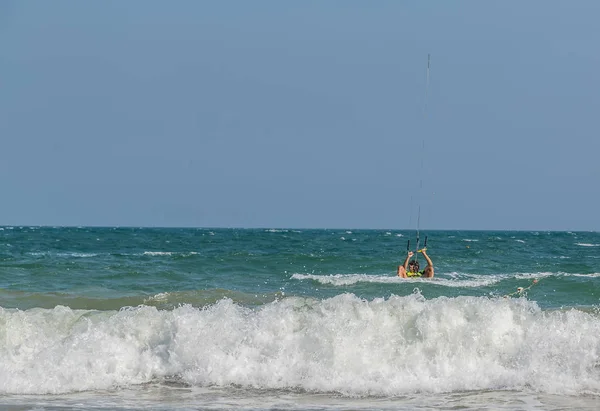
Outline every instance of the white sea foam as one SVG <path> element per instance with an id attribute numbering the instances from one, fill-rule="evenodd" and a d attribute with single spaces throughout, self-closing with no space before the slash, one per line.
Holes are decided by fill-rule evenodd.
<path id="1" fill-rule="evenodd" d="M 325 300 L 291 297 L 253 309 L 240 306 L 226 298 L 204 309 L 182 306 L 170 311 L 144 306 L 107 312 L 73 310 L 59 306 L 53 309 L 0 310 L 0 394 L 37 394 L 100 390 L 176 377 L 193 386 L 236 386 L 252 388 L 302 390 L 312 392 L 337 392 L 353 396 L 383 395 L 397 396 L 420 392 L 440 393 L 461 391 L 530 389 L 551 394 L 600 394 L 600 319 L 593 314 L 575 310 L 544 312 L 533 302 L 522 299 L 468 297 L 425 299 L 419 293 L 367 301 L 347 293 Z"/>
<path id="2" fill-rule="evenodd" d="M 576 243 L 576 245 L 584 247 L 599 247 L 600 245 L 600 244 L 581 243 Z"/>
<path id="3" fill-rule="evenodd" d="M 304 274 L 296 273 L 291 276 L 292 279 L 301 280 L 313 280 L 323 284 L 328 284 L 338 286 L 352 285 L 360 282 L 377 283 L 399 283 L 402 279 L 396 276 L 380 276 L 364 274 L 338 274 L 326 275 Z"/>
<path id="4" fill-rule="evenodd" d="M 167 301 L 170 295 L 170 293 L 166 292 L 162 292 L 164 293 L 159 293 L 153 296 L 151 296 L 145 299 L 144 302 L 150 302 L 154 301 L 158 302 Z"/>
<path id="5" fill-rule="evenodd" d="M 527 280 L 539 279 L 558 275 L 556 273 L 548 272 L 538 272 L 536 273 L 520 273 L 513 275 L 508 276 L 505 278 L 511 278 L 513 277 L 517 279 L 529 279 Z"/>

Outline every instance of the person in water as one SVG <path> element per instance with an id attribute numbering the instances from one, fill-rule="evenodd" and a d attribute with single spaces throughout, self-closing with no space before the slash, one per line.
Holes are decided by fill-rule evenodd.
<path id="1" fill-rule="evenodd" d="M 415 277 L 419 277 L 432 278 L 434 275 L 434 269 L 433 264 L 430 258 L 426 252 L 426 248 L 421 249 L 417 252 L 421 252 L 427 262 L 427 266 L 421 271 L 419 271 L 419 264 L 417 260 L 408 261 L 415 254 L 411 251 L 409 251 L 403 265 L 398 266 L 397 275 L 403 278 Z"/>

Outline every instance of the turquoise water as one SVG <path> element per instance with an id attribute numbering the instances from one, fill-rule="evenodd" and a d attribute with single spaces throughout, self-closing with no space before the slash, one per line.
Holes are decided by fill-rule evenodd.
<path id="1" fill-rule="evenodd" d="M 415 231 L 388 230 L 347 230 L 39 227 L 1 227 L 0 232 L 0 405 L 23 408 L 105 409 L 412 409 L 422 407 L 479 409 L 490 404 L 497 409 L 552 409 L 575 403 L 579 409 L 597 409 L 600 404 L 600 232 L 431 231 L 419 233 L 435 266 L 435 279 L 398 279 L 395 268 L 405 257 L 408 241 L 416 247 Z"/>

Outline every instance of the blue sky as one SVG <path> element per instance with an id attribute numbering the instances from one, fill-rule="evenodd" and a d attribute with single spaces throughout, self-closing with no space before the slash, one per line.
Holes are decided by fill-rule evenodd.
<path id="1" fill-rule="evenodd" d="M 600 79 L 600 1 L 526 1 L 491 2 L 361 1 L 130 1 L 90 2 L 68 1 L 0 1 L 0 192 L 0 225 L 194 226 L 199 227 L 416 228 L 437 229 L 600 230 Z M 425 99 L 427 54 L 431 54 L 430 83 Z"/>

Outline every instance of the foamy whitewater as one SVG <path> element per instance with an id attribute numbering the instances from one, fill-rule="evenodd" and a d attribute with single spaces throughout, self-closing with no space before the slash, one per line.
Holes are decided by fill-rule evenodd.
<path id="1" fill-rule="evenodd" d="M 413 409 L 417 408 L 466 409 L 598 409 L 600 405 L 600 268 L 599 233 L 428 232 L 428 252 L 435 264 L 436 278 L 403 280 L 394 275 L 396 266 L 405 255 L 408 232 L 365 230 L 243 230 L 3 227 L 0 238 L 0 406 L 9 409 L 328 409 Z"/>

